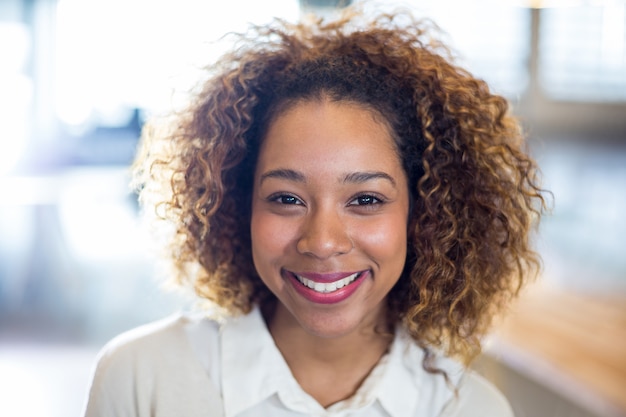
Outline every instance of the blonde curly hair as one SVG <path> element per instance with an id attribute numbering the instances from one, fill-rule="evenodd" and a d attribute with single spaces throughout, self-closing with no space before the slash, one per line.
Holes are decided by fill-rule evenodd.
<path id="1" fill-rule="evenodd" d="M 251 255 L 250 226 L 250 200 L 256 156 L 269 122 L 296 101 L 325 96 L 337 101 L 355 102 L 380 114 L 391 125 L 409 182 L 411 196 L 408 253 L 403 274 L 388 296 L 389 318 L 392 323 L 403 323 L 419 346 L 437 348 L 467 361 L 480 351 L 480 340 L 493 318 L 539 268 L 539 258 L 529 245 L 529 235 L 545 207 L 535 162 L 528 156 L 518 122 L 509 114 L 507 100 L 490 92 L 487 84 L 454 64 L 446 47 L 431 38 L 432 25 L 403 14 L 385 14 L 368 21 L 353 10 L 337 20 L 292 24 L 278 20 L 271 25 L 254 27 L 246 35 L 239 35 L 237 46 L 208 69 L 209 77 L 186 109 L 174 115 L 165 126 L 147 126 L 133 172 L 145 206 L 154 208 L 175 229 L 168 242 L 169 256 L 176 267 L 178 283 L 190 282 L 199 296 L 212 301 L 230 313 L 248 313 L 255 304 L 264 305 L 275 300 L 255 271 Z"/>

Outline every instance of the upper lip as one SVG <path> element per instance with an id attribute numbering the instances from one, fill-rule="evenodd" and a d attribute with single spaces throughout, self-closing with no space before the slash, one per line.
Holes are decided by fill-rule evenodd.
<path id="1" fill-rule="evenodd" d="M 334 282 L 347 277 L 356 273 L 360 273 L 364 271 L 339 272 L 322 273 L 314 272 L 297 272 L 289 271 L 292 273 L 301 277 L 306 278 L 310 280 L 315 282 L 326 283 Z"/>

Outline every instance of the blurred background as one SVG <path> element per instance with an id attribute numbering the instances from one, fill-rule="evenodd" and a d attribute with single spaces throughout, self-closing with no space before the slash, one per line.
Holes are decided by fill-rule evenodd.
<path id="1" fill-rule="evenodd" d="M 134 196 L 128 187 L 128 173 L 143 122 L 152 115 L 170 111 L 185 103 L 186 93 L 202 76 L 201 69 L 224 50 L 215 41 L 229 31 L 245 31 L 249 22 L 264 23 L 275 17 L 296 21 L 303 13 L 333 14 L 334 0 L 131 1 L 119 0 L 0 0 L 0 415 L 52 417 L 80 416 L 96 353 L 108 339 L 125 330 L 189 307 L 191 300 L 160 288 L 161 272 L 155 263 Z M 554 193 L 554 209 L 542 224 L 536 243 L 545 263 L 541 276 L 498 325 L 476 367 L 503 389 L 519 416 L 626 416 L 626 0 L 510 1 L 418 0 L 368 3 L 369 10 L 407 6 L 418 16 L 431 18 L 444 30 L 443 37 L 456 50 L 460 62 L 506 97 L 526 127 L 533 154 L 542 168 L 545 186 Z"/>

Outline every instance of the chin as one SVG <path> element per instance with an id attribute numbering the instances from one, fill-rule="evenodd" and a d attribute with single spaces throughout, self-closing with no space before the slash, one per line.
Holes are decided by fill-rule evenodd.
<path id="1" fill-rule="evenodd" d="M 321 338 L 328 339 L 332 339 L 341 338 L 357 332 L 366 331 L 375 327 L 375 323 L 372 323 L 373 318 L 369 316 L 368 312 L 355 312 L 317 311 L 304 314 L 298 314 L 294 315 L 295 319 L 304 330 L 311 335 Z"/>

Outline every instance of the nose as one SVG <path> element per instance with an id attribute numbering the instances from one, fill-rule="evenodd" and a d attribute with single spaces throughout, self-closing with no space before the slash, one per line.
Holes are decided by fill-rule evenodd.
<path id="1" fill-rule="evenodd" d="M 299 253 L 308 255 L 320 259 L 326 259 L 336 255 L 344 254 L 350 252 L 353 247 L 353 243 L 345 223 L 335 209 L 328 208 L 326 209 L 319 209 L 309 213 L 304 222 L 297 243 L 297 249 Z"/>

